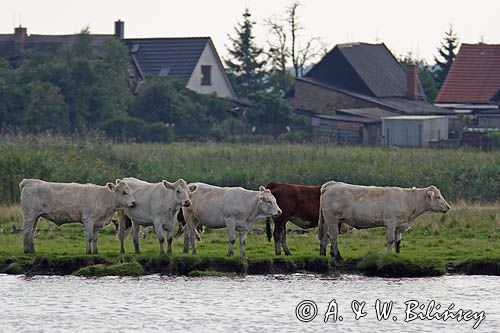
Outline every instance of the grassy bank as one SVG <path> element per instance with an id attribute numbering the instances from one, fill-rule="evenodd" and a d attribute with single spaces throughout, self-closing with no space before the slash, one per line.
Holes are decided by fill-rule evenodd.
<path id="1" fill-rule="evenodd" d="M 184 179 L 188 181 L 201 181 L 223 186 L 241 186 L 254 189 L 271 181 L 311 184 L 321 184 L 332 179 L 359 184 L 410 187 L 436 185 L 449 201 L 463 200 L 481 202 L 494 202 L 500 200 L 500 151 L 486 152 L 462 149 L 457 150 L 408 149 L 357 147 L 344 147 L 309 145 L 258 145 L 199 143 L 146 144 L 115 144 L 97 139 L 81 140 L 46 136 L 42 137 L 0 137 L 0 203 L 13 203 L 19 200 L 18 183 L 24 178 L 36 178 L 64 182 L 91 182 L 101 184 L 121 177 L 132 176 L 150 181 Z"/>
<path id="2" fill-rule="evenodd" d="M 342 265 L 335 265 L 329 257 L 320 257 L 316 229 L 311 230 L 306 235 L 288 234 L 288 243 L 293 254 L 289 257 L 275 257 L 273 244 L 267 242 L 264 234 L 250 233 L 247 242 L 247 259 L 238 256 L 227 258 L 227 239 L 225 230 L 207 230 L 198 244 L 199 255 L 195 256 L 182 254 L 182 239 L 175 239 L 173 246 L 173 255 L 160 257 L 158 243 L 151 231 L 145 239 L 140 239 L 142 254 L 134 255 L 131 238 L 126 239 L 126 256 L 120 256 L 118 243 L 113 228 L 109 227 L 100 233 L 99 242 L 100 255 L 84 255 L 84 239 L 81 224 L 71 224 L 58 227 L 44 219 L 40 221 L 35 241 L 37 253 L 33 255 L 25 255 L 22 251 L 22 234 L 13 231 L 12 226 L 21 227 L 22 221 L 19 205 L 0 207 L 0 225 L 4 231 L 0 233 L 0 272 L 15 274 L 74 274 L 84 276 L 162 274 L 180 274 L 193 276 L 231 274 L 257 274 L 307 272 L 335 274 L 339 272 L 358 272 L 369 275 L 382 276 L 424 276 L 441 275 L 447 272 L 469 274 L 491 274 L 500 275 L 500 204 L 478 205 L 455 203 L 446 215 L 433 214 L 420 217 L 415 227 L 403 236 L 400 255 L 386 254 L 384 250 L 385 237 L 383 229 L 355 230 L 340 236 L 339 243 L 341 252 L 346 260 Z M 264 229 L 262 221 L 256 224 L 255 228 Z"/>

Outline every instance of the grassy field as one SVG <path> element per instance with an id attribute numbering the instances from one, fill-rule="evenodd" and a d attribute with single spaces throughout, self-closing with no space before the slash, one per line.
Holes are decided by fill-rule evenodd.
<path id="1" fill-rule="evenodd" d="M 84 243 L 83 230 L 81 224 L 70 224 L 59 227 L 52 223 L 42 219 L 39 224 L 35 242 L 37 253 L 33 255 L 25 255 L 22 250 L 22 233 L 13 231 L 13 224 L 19 229 L 23 223 L 19 205 L 0 206 L 0 225 L 4 231 L 0 233 L 0 272 L 42 274 L 72 274 L 97 276 L 104 275 L 138 275 L 149 273 L 200 275 L 308 272 L 327 273 L 351 271 L 380 276 L 418 276 L 439 275 L 449 272 L 473 274 L 500 274 L 500 204 L 477 205 L 453 202 L 452 209 L 446 214 L 429 214 L 418 218 L 416 226 L 403 236 L 400 255 L 386 254 L 384 249 L 385 239 L 383 228 L 367 230 L 353 230 L 339 237 L 340 250 L 346 260 L 342 265 L 335 265 L 329 257 L 319 257 L 319 243 L 316 229 L 312 229 L 306 235 L 288 234 L 288 243 L 293 255 L 288 257 L 275 257 L 273 244 L 268 242 L 264 234 L 250 233 L 247 242 L 247 258 L 227 257 L 227 238 L 225 229 L 209 230 L 202 234 L 202 242 L 197 243 L 199 255 L 195 256 L 182 254 L 182 239 L 174 240 L 172 255 L 159 257 L 158 241 L 150 229 L 147 239 L 140 239 L 142 254 L 134 255 L 131 238 L 126 239 L 126 256 L 119 256 L 119 244 L 112 226 L 107 228 L 100 233 L 99 243 L 100 255 L 84 255 Z M 255 225 L 255 229 L 264 229 L 264 224 L 262 220 Z"/>
<path id="2" fill-rule="evenodd" d="M 0 271 L 11 273 L 48 273 L 89 275 L 163 273 L 195 275 L 229 273 L 321 272 L 354 271 L 372 275 L 397 276 L 439 275 L 449 272 L 500 274 L 500 151 L 486 152 L 469 149 L 450 150 L 410 149 L 308 145 L 185 143 L 159 144 L 116 144 L 97 138 L 88 140 L 48 136 L 36 137 L 16 137 L 2 136 L 0 140 L 0 206 L 0 227 Z M 227 242 L 225 230 L 207 231 L 198 246 L 199 256 L 182 255 L 182 239 L 175 240 L 172 256 L 158 257 L 158 244 L 153 234 L 141 241 L 143 253 L 137 257 L 132 252 L 132 241 L 127 239 L 127 255 L 119 256 L 119 245 L 111 227 L 101 232 L 99 241 L 100 255 L 85 256 L 82 226 L 75 224 L 58 227 L 46 221 L 40 221 L 35 243 L 37 254 L 30 256 L 23 255 L 21 234 L 12 232 L 12 225 L 21 226 L 18 183 L 24 178 L 38 178 L 51 181 L 103 184 L 128 175 L 150 181 L 185 179 L 189 182 L 200 181 L 223 186 L 242 186 L 253 190 L 272 181 L 319 185 L 331 179 L 358 184 L 406 187 L 436 185 L 453 207 L 446 215 L 430 215 L 419 218 L 416 227 L 403 237 L 401 255 L 384 254 L 384 229 L 356 230 L 340 237 L 340 249 L 346 260 L 343 265 L 335 265 L 330 258 L 319 257 L 319 244 L 315 229 L 304 235 L 290 234 L 288 243 L 293 253 L 292 257 L 274 257 L 273 243 L 268 243 L 264 235 L 250 234 L 247 243 L 248 260 L 240 257 L 226 258 Z M 265 229 L 261 220 L 255 228 Z"/>
<path id="3" fill-rule="evenodd" d="M 46 136 L 42 137 L 0 137 L 0 203 L 14 203 L 19 201 L 19 182 L 24 178 L 38 178 L 53 181 L 103 184 L 118 178 L 131 176 L 154 182 L 164 179 L 171 181 L 182 178 L 190 182 L 199 181 L 225 186 L 242 186 L 253 190 L 272 181 L 319 185 L 331 179 L 358 184 L 407 187 L 436 185 L 448 201 L 465 200 L 469 202 L 500 202 L 500 151 L 486 152 L 469 149 L 450 150 L 323 146 L 319 145 L 265 144 L 176 143 L 168 144 L 115 144 L 97 139 L 83 140 Z"/>

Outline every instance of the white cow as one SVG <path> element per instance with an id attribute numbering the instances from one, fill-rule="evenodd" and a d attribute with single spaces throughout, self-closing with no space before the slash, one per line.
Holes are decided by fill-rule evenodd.
<path id="1" fill-rule="evenodd" d="M 353 185 L 340 182 L 331 181 L 324 184 L 321 189 L 319 225 L 320 255 L 326 255 L 326 246 L 328 238 L 331 242 L 332 254 L 336 259 L 342 259 L 338 248 L 337 239 L 340 224 L 345 223 L 355 228 L 360 229 L 386 226 L 386 247 L 388 252 L 395 241 L 395 252 L 399 253 L 402 234 L 413 226 L 415 218 L 427 212 L 447 212 L 450 207 L 436 187 L 432 186 L 425 188 L 409 188 L 365 186 Z"/>
<path id="2" fill-rule="evenodd" d="M 195 230 L 198 224 L 211 228 L 227 228 L 229 244 L 228 256 L 232 256 L 234 252 L 234 245 L 237 231 L 240 237 L 240 256 L 245 257 L 245 243 L 247 231 L 250 230 L 257 219 L 271 216 L 278 217 L 282 212 L 270 191 L 261 185 L 259 191 L 248 190 L 240 187 L 219 187 L 202 183 L 193 183 L 199 188 L 191 197 L 192 205 L 189 207 L 183 207 L 183 214 L 188 226 L 188 233 L 185 233 L 184 244 L 184 253 L 188 253 L 190 241 L 193 255 L 197 253 L 195 244 L 196 238 Z"/>
<path id="3" fill-rule="evenodd" d="M 119 212 L 119 229 L 118 234 L 120 241 L 120 251 L 124 254 L 125 222 L 125 215 L 131 219 L 132 223 L 132 235 L 135 249 L 135 253 L 140 253 L 139 242 L 139 236 L 140 226 L 153 226 L 158 237 L 160 248 L 160 255 L 164 253 L 164 244 L 165 238 L 162 230 L 167 229 L 167 253 L 171 253 L 171 246 L 174 233 L 174 225 L 177 219 L 177 214 L 182 206 L 186 207 L 192 205 L 189 196 L 196 191 L 196 185 L 187 185 L 183 179 L 179 179 L 174 184 L 164 180 L 158 183 L 151 183 L 133 178 L 124 178 L 123 182 L 127 183 L 133 191 L 135 197 L 137 201 L 136 206 Z"/>
<path id="4" fill-rule="evenodd" d="M 91 254 L 91 243 L 94 255 L 98 253 L 97 243 L 98 231 L 109 224 L 113 215 L 116 210 L 135 206 L 135 200 L 128 185 L 120 180 L 116 179 L 116 184 L 108 183 L 104 186 L 89 184 L 65 183 L 46 182 L 38 179 L 24 179 L 19 185 L 21 192 L 21 202 L 24 220 L 23 226 L 24 248 L 24 253 L 34 253 L 34 236 L 39 217 L 43 217 L 59 225 L 74 222 L 83 223 L 86 242 L 86 254 Z"/>

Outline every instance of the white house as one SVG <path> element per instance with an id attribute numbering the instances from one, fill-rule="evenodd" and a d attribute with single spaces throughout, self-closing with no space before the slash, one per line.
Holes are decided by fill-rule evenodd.
<path id="1" fill-rule="evenodd" d="M 149 74 L 173 77 L 185 82 L 187 88 L 202 94 L 215 94 L 221 98 L 238 99 L 210 37 L 155 38 L 123 38 L 123 22 L 117 21 L 115 25 L 115 36 L 123 41 L 129 49 L 138 76 L 144 77 L 144 74 Z"/>

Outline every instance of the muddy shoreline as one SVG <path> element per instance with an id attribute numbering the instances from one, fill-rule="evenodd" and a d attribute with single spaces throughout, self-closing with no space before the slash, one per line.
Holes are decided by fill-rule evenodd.
<path id="1" fill-rule="evenodd" d="M 0 264 L 0 273 L 11 274 L 42 275 L 61 275 L 100 276 L 116 275 L 121 276 L 136 276 L 154 274 L 196 276 L 254 275 L 265 274 L 283 274 L 304 273 L 338 275 L 339 274 L 362 274 L 367 276 L 388 277 L 421 277 L 440 276 L 446 274 L 491 275 L 500 275 L 500 260 L 490 259 L 471 259 L 458 262 L 440 263 L 416 263 L 401 261 L 385 262 L 379 258 L 364 258 L 360 260 L 346 260 L 340 264 L 336 264 L 331 258 L 319 257 L 278 257 L 270 259 L 251 259 L 245 260 L 238 257 L 234 258 L 207 258 L 188 256 L 169 256 L 157 257 L 139 256 L 135 257 L 107 258 L 99 256 L 57 257 L 36 256 L 24 258 L 2 257 Z"/>

